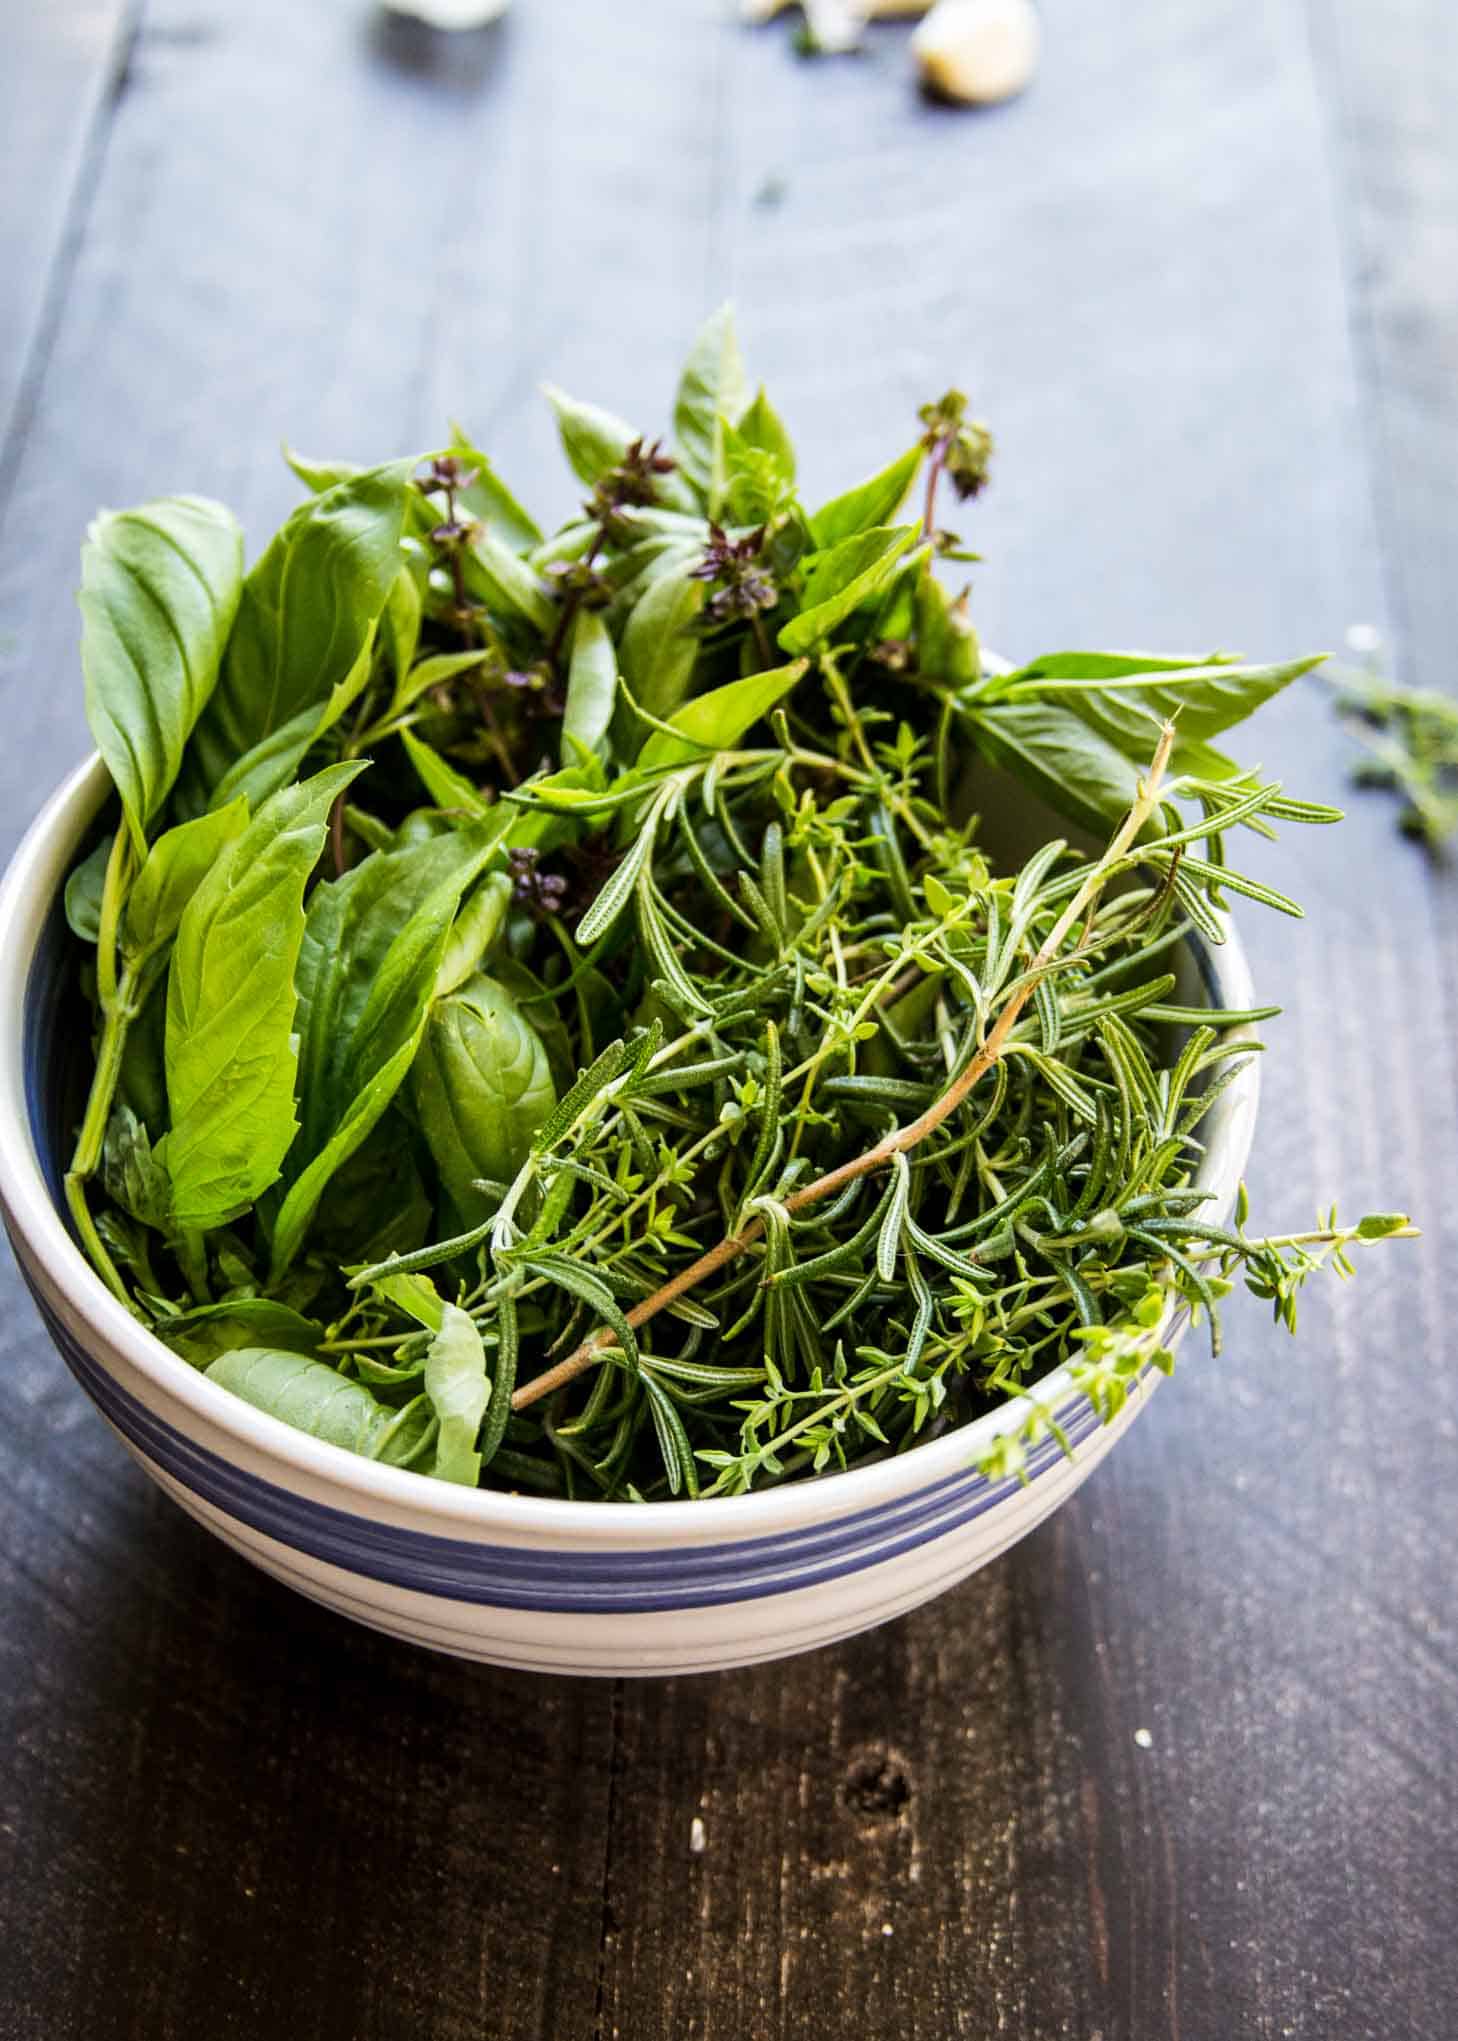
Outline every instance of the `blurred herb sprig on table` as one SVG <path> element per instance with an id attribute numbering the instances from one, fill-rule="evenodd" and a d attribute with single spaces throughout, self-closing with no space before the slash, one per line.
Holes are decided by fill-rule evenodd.
<path id="1" fill-rule="evenodd" d="M 1458 833 L 1458 699 L 1434 690 L 1413 689 L 1395 682 L 1388 673 L 1380 640 L 1368 626 L 1354 626 L 1348 637 L 1352 650 L 1362 655 L 1362 666 L 1338 668 L 1329 676 L 1338 690 L 1337 706 L 1361 740 L 1368 754 L 1352 772 L 1355 784 L 1392 790 L 1401 797 L 1400 827 L 1435 853 L 1446 849 Z"/>
<path id="2" fill-rule="evenodd" d="M 1058 1362 L 1106 1420 L 1148 1367 L 1167 1368 L 1175 1316 L 1202 1316 L 1218 1346 L 1220 1299 L 1239 1276 L 1291 1326 L 1300 1285 L 1360 1244 L 1411 1230 L 1399 1214 L 1268 1237 L 1225 1226 L 1199 1179 L 1203 1129 L 1273 1010 L 1183 1005 L 1177 966 L 1191 943 L 1220 944 L 1230 898 L 1301 912 L 1233 859 L 1239 837 L 1338 818 L 1236 764 L 1217 740 L 1313 663 L 1062 651 L 1011 670 L 982 656 L 967 600 L 934 570 L 968 553 L 936 523 L 939 481 L 970 502 L 987 483 L 993 441 L 955 390 L 920 411 L 920 433 L 880 471 L 809 509 L 786 426 L 747 378 L 726 310 L 694 342 L 666 436 L 652 439 L 600 407 L 549 391 L 582 509 L 546 535 L 471 441 L 369 469 L 290 456 L 310 494 L 245 576 L 240 532 L 221 505 L 178 497 L 98 519 L 82 559 L 87 712 L 122 808 L 66 889 L 96 1027 L 96 1069 L 66 1188 L 74 1223 L 104 1280 L 161 1339 L 235 1393 L 334 1443 L 453 1481 L 629 1499 L 741 1491 L 890 1454 L 1031 1390 L 1036 1398 L 985 1464 L 1008 1473 L 1052 1417 L 1035 1393 Z M 978 810 L 1008 783 L 1042 797 L 1067 830 L 1004 862 Z"/>

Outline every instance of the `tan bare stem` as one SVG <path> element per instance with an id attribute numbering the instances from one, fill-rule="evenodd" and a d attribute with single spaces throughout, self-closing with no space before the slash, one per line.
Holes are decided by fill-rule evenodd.
<path id="1" fill-rule="evenodd" d="M 894 1130 L 873 1147 L 785 1197 L 783 1207 L 792 1214 L 813 1205 L 916 1146 L 956 1111 L 998 1058 L 1037 983 L 1054 964 L 1070 931 L 1096 902 L 1108 880 L 1156 808 L 1175 736 L 1174 726 L 1166 723 L 1134 804 L 1098 862 L 1078 888 L 1000 1012 L 983 1043 L 943 1093 L 915 1121 Z M 625 1314 L 634 1331 L 748 1250 L 763 1233 L 763 1220 L 753 1216 L 739 1231 L 727 1237 Z M 512 1408 L 519 1411 L 566 1384 L 591 1367 L 616 1340 L 611 1330 L 605 1327 L 592 1334 L 560 1362 L 520 1387 L 512 1397 Z"/>

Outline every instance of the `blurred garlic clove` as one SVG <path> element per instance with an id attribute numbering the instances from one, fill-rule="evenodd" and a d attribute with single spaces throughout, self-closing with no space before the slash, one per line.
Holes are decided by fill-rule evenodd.
<path id="1" fill-rule="evenodd" d="M 850 52 L 860 47 L 867 11 L 861 0 L 803 0 L 806 25 L 811 43 L 817 53 L 828 55 Z"/>
<path id="2" fill-rule="evenodd" d="M 387 12 L 418 20 L 432 28 L 443 31 L 469 30 L 484 26 L 505 13 L 510 0 L 382 0 Z"/>
<path id="3" fill-rule="evenodd" d="M 1041 42 L 1040 24 L 1029 0 L 939 0 L 912 37 L 912 47 L 924 86 L 938 96 L 963 103 L 984 104 L 1012 98 L 1028 85 L 1037 67 Z"/>

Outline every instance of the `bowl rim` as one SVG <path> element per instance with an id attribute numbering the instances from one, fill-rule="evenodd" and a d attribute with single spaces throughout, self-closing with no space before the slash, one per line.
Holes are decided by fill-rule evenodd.
<path id="1" fill-rule="evenodd" d="M 349 1495 L 356 1507 L 379 1503 L 394 1515 L 415 1515 L 440 1528 L 636 1547 L 742 1539 L 847 1518 L 959 1474 L 971 1474 L 977 1453 L 1019 1426 L 1036 1405 L 1055 1410 L 1075 1388 L 1066 1362 L 999 1408 L 883 1462 L 739 1495 L 638 1504 L 538 1497 L 438 1483 L 409 1469 L 380 1465 L 297 1430 L 209 1380 L 134 1318 L 96 1274 L 53 1203 L 32 1135 L 24 1078 L 24 1011 L 37 943 L 82 839 L 113 787 L 104 763 L 95 751 L 64 778 L 29 825 L 0 882 L 0 1198 L 17 1241 L 85 1325 L 109 1373 L 112 1348 L 157 1392 L 270 1463 L 273 1475 L 295 1474 Z M 1249 1151 L 1259 1098 L 1259 1057 L 1251 1056 L 1223 1097 L 1221 1122 L 1199 1174 L 1222 1210 L 1233 1200 Z M 1224 1003 L 1240 1009 L 1254 1004 L 1248 961 L 1235 928 L 1227 921 L 1219 958 Z"/>

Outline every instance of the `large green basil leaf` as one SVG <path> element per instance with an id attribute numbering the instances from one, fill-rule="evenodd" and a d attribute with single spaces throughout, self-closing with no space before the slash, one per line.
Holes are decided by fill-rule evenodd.
<path id="1" fill-rule="evenodd" d="M 1207 656 L 1161 655 L 1136 651 L 1110 653 L 1104 652 L 1067 651 L 1039 657 L 998 677 L 995 693 L 1017 690 L 1023 683 L 1035 680 L 1080 680 L 1097 681 L 1188 670 L 1227 663 L 1219 654 Z"/>
<path id="2" fill-rule="evenodd" d="M 530 1152 L 533 1135 L 555 1104 L 555 1090 L 544 1044 L 513 996 L 498 981 L 479 975 L 433 1007 L 411 1075 L 411 1092 L 418 1121 L 437 1165 L 444 1190 L 464 1225 L 479 1223 L 491 1210 L 490 1200 L 475 1187 L 478 1179 L 509 1183 Z"/>
<path id="3" fill-rule="evenodd" d="M 609 733 L 617 696 L 617 656 L 607 627 L 598 611 L 582 609 L 575 620 L 562 729 L 562 763 L 571 765 L 587 754 L 606 761 L 610 755 Z"/>
<path id="4" fill-rule="evenodd" d="M 284 1165 L 289 1187 L 273 1229 L 273 1279 L 283 1275 L 302 1244 L 329 1179 L 366 1138 L 396 1094 L 416 1054 L 460 897 L 496 852 L 504 817 L 393 853 L 377 853 L 343 876 L 316 888 L 310 904 L 297 970 L 299 1043 L 299 1132 Z"/>
<path id="5" fill-rule="evenodd" d="M 294 973 L 304 932 L 303 893 L 321 850 L 330 805 L 363 767 L 358 763 L 333 767 L 272 797 L 245 830 L 233 839 L 183 909 L 169 968 L 165 1049 L 170 1128 L 161 1149 L 173 1188 L 173 1209 L 179 1226 L 200 1230 L 220 1225 L 248 1210 L 276 1178 L 295 1133 L 294 1084 L 296 1062 Z"/>
<path id="6" fill-rule="evenodd" d="M 1139 767 L 1070 708 L 1055 702 L 1029 700 L 966 713 L 964 725 L 986 758 L 1030 786 L 1059 813 L 1100 835 L 1127 813 L 1137 796 Z M 1163 833 L 1157 817 L 1152 819 L 1151 832 Z"/>
<path id="7" fill-rule="evenodd" d="M 825 504 L 809 521 L 816 545 L 824 550 L 867 531 L 889 524 L 904 502 L 922 460 L 922 448 L 916 445 L 879 473 Z"/>
<path id="8" fill-rule="evenodd" d="M 623 633 L 620 648 L 622 670 L 635 701 L 650 715 L 666 719 L 684 701 L 701 647 L 697 624 L 704 598 L 704 585 L 685 564 L 655 579 L 634 608 Z"/>
<path id="9" fill-rule="evenodd" d="M 886 584 L 917 535 L 912 527 L 876 527 L 809 556 L 800 613 L 780 629 L 778 643 L 791 656 L 809 652 L 824 640 L 858 607 Z"/>
<path id="10" fill-rule="evenodd" d="M 733 748 L 747 732 L 789 694 L 807 670 L 808 662 L 802 658 L 783 667 L 741 678 L 688 701 L 671 718 L 672 728 L 682 734 L 678 741 L 665 730 L 653 730 L 638 758 L 638 771 L 680 763 L 707 751 Z"/>
<path id="11" fill-rule="evenodd" d="M 1177 718 L 1182 737 L 1207 742 L 1247 717 L 1284 687 L 1320 663 L 1321 655 L 1276 664 L 1260 665 L 1217 664 L 1178 672 L 1158 672 L 1138 690 L 1141 699 L 1156 715 Z"/>
<path id="12" fill-rule="evenodd" d="M 400 541 L 416 463 L 412 458 L 372 469 L 332 486 L 294 511 L 247 576 L 217 686 L 195 731 L 178 785 L 179 809 L 193 817 L 212 805 L 216 795 L 247 791 L 253 806 L 295 772 L 313 734 L 326 720 L 337 689 L 342 697 L 363 679 L 373 638 L 401 564 Z M 268 774 L 244 787 L 237 776 L 241 762 L 257 752 L 270 759 Z"/>
<path id="13" fill-rule="evenodd" d="M 710 504 L 716 506 L 723 484 L 723 456 L 721 416 L 734 425 L 749 401 L 749 389 L 735 331 L 732 306 L 726 303 L 713 313 L 695 337 L 677 391 L 673 421 L 682 470 Z"/>
<path id="14" fill-rule="evenodd" d="M 471 1317 L 456 1305 L 445 1303 L 441 1325 L 430 1343 L 424 1371 L 424 1390 L 439 1423 L 433 1474 L 438 1478 L 472 1486 L 478 1483 L 482 1462 L 476 1443 L 491 1394 L 482 1339 Z"/>
<path id="15" fill-rule="evenodd" d="M 189 737 L 213 694 L 242 586 L 242 533 L 226 508 L 201 497 L 179 495 L 119 513 L 104 513 L 91 525 L 82 555 L 82 655 L 87 721 L 119 792 L 134 843 L 144 855 L 147 830 L 177 778 Z"/>
<path id="16" fill-rule="evenodd" d="M 216 811 L 170 829 L 156 840 L 128 896 L 122 930 L 122 950 L 132 962 L 146 960 L 173 939 L 189 900 L 230 843 L 248 825 L 247 803 L 239 797 Z"/>
<path id="17" fill-rule="evenodd" d="M 1205 742 L 1245 719 L 1281 689 L 1319 663 L 1319 656 L 1260 666 L 1221 659 L 1204 662 L 1153 658 L 1138 654 L 1099 655 L 1074 653 L 1043 658 L 998 681 L 992 693 L 998 701 L 1057 700 L 1098 727 L 1134 756 L 1147 756 L 1152 748 L 1147 729 L 1175 717 L 1182 740 Z"/>
<path id="18" fill-rule="evenodd" d="M 399 1414 L 379 1402 L 362 1384 L 349 1380 L 324 1363 L 300 1354 L 256 1346 L 229 1350 L 205 1368 L 205 1377 L 270 1415 L 311 1436 L 369 1458 L 377 1457 Z"/>

